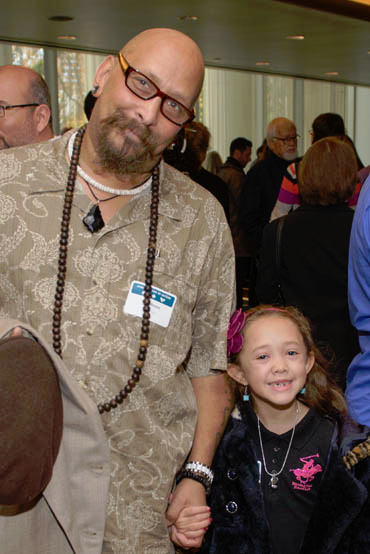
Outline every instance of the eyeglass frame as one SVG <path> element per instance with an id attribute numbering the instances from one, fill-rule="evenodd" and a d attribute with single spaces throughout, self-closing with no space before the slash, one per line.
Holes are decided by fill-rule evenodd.
<path id="1" fill-rule="evenodd" d="M 16 108 L 30 107 L 32 106 L 34 107 L 42 105 L 39 103 L 26 103 L 28 104 L 9 105 L 0 105 L 0 118 L 6 117 L 5 116 L 6 110 Z"/>
<path id="2" fill-rule="evenodd" d="M 125 84 L 128 89 L 136 96 L 141 99 L 145 101 L 150 100 L 158 96 L 161 100 L 160 111 L 163 116 L 172 123 L 180 127 L 182 127 L 193 120 L 195 116 L 194 110 L 191 110 L 184 105 L 176 99 L 163 92 L 154 82 L 143 73 L 129 65 L 128 61 L 124 57 L 119 51 L 118 55 L 119 63 L 122 71 L 125 77 Z M 133 72 L 143 76 L 155 89 L 156 91 L 154 94 L 147 98 L 142 97 L 135 91 L 130 88 L 127 83 L 129 75 Z M 164 103 L 166 99 L 168 99 L 175 102 L 182 107 L 189 116 L 183 123 L 179 123 L 171 119 L 164 113 L 163 108 Z"/>
<path id="3" fill-rule="evenodd" d="M 297 141 L 297 139 L 301 137 L 299 136 L 301 135 L 297 134 L 293 137 L 285 137 L 287 138 L 272 136 L 273 140 L 279 140 L 283 142 L 284 144 L 288 144 L 289 141 Z"/>

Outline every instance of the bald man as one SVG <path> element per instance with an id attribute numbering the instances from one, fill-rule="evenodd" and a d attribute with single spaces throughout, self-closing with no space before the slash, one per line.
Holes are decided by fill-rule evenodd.
<path id="1" fill-rule="evenodd" d="M 0 66 L 0 150 L 48 140 L 53 137 L 50 98 L 48 87 L 43 78 L 36 72 L 26 67 L 14 65 Z"/>
<path id="2" fill-rule="evenodd" d="M 253 166 L 247 174 L 240 199 L 240 223 L 245 233 L 251 253 L 257 256 L 260 245 L 264 226 L 269 222 L 271 213 L 279 193 L 282 177 L 289 164 L 297 158 L 297 132 L 294 123 L 287 118 L 279 117 L 271 121 L 268 126 L 266 132 L 267 146 L 265 158 Z"/>
<path id="3" fill-rule="evenodd" d="M 224 375 L 226 367 L 226 332 L 233 305 L 234 269 L 232 238 L 222 208 L 210 193 L 162 161 L 162 152 L 194 114 L 193 108 L 203 83 L 204 61 L 197 45 L 188 36 L 171 29 L 148 29 L 128 42 L 117 56 L 108 56 L 97 69 L 94 84 L 96 103 L 86 130 L 72 131 L 57 140 L 0 154 L 0 175 L 8 175 L 1 188 L 2 204 L 8 208 L 0 219 L 0 235 L 4 237 L 1 261 L 0 302 L 2 314 L 24 320 L 33 325 L 57 351 L 79 385 L 96 404 L 96 426 L 103 425 L 110 449 L 110 463 L 106 463 L 92 442 L 89 457 L 82 458 L 76 481 L 76 488 L 109 477 L 109 488 L 87 505 L 82 500 L 67 513 L 59 510 L 58 495 L 48 498 L 49 511 L 37 512 L 38 506 L 22 517 L 36 517 L 26 524 L 34 531 L 28 542 L 36 541 L 39 517 L 51 531 L 42 534 L 51 553 L 59 552 L 53 541 L 70 542 L 76 553 L 150 553 L 165 554 L 175 552 L 170 537 L 184 547 L 200 546 L 209 515 L 199 529 L 186 536 L 173 524 L 184 507 L 207 504 L 205 494 L 213 477 L 209 467 L 232 405 L 232 396 Z M 174 491 L 174 480 L 187 458 L 190 463 Z M 23 551 L 18 542 L 12 549 L 7 538 L 7 553 Z M 26 540 L 27 552 L 44 552 L 37 547 L 32 550 Z M 75 448 L 86 439 L 82 432 Z M 106 512 L 105 525 L 101 526 L 101 514 Z M 17 530 L 25 519 L 16 522 Z"/>

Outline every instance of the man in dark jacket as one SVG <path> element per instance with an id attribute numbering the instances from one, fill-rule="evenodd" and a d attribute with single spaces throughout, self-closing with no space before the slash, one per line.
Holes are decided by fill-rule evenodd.
<path id="1" fill-rule="evenodd" d="M 229 202 L 230 218 L 230 226 L 232 234 L 236 257 L 236 276 L 237 298 L 237 308 L 242 307 L 242 296 L 243 288 L 249 275 L 250 265 L 250 253 L 247 242 L 239 223 L 239 217 L 240 199 L 242 188 L 245 178 L 244 168 L 251 159 L 252 142 L 246 138 L 240 137 L 233 140 L 230 145 L 230 155 L 217 174 L 227 184 Z"/>
<path id="2" fill-rule="evenodd" d="M 267 147 L 265 159 L 259 162 L 247 173 L 240 199 L 240 224 L 252 244 L 253 254 L 257 255 L 260 245 L 264 226 L 269 222 L 272 211 L 278 196 L 283 175 L 287 167 L 297 156 L 297 136 L 296 128 L 293 122 L 285 118 L 276 118 L 269 123 L 266 134 L 267 142 Z"/>

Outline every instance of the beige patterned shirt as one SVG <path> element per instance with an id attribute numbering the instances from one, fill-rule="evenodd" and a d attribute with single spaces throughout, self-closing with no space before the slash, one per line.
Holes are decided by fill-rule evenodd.
<path id="1" fill-rule="evenodd" d="M 173 551 L 165 525 L 164 515 L 174 476 L 181 466 L 191 446 L 196 418 L 196 405 L 190 378 L 210 375 L 213 369 L 225 370 L 226 366 L 226 350 L 225 337 L 233 300 L 234 266 L 232 241 L 222 208 L 211 194 L 174 169 L 162 163 L 161 169 L 158 235 L 153 285 L 178 297 L 167 328 L 151 322 L 148 353 L 140 383 L 124 403 L 103 417 L 111 451 L 111 482 L 103 553 L 166 554 Z M 63 359 L 75 378 L 97 403 L 107 401 L 123 388 L 134 367 L 139 345 L 141 318 L 123 312 L 131 282 L 144 280 L 149 221 L 150 189 L 135 197 L 120 210 L 101 231 L 92 235 L 81 222 L 92 204 L 77 181 L 71 218 L 66 280 L 62 318 L 62 337 Z M 32 325 L 51 343 L 51 328 L 62 206 L 68 170 L 65 153 L 68 134 L 54 141 L 8 150 L 0 154 L 0 316 L 17 318 Z M 188 356 L 186 371 L 180 366 Z"/>

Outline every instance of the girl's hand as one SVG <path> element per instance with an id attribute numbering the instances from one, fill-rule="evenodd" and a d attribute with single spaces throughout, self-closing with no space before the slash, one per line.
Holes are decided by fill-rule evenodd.
<path id="1" fill-rule="evenodd" d="M 191 506 L 183 509 L 180 513 L 177 519 L 169 528 L 170 537 L 173 542 L 179 546 L 186 549 L 191 548 L 196 548 L 200 547 L 205 533 L 212 520 L 210 516 L 210 508 L 207 506 Z"/>
<path id="2" fill-rule="evenodd" d="M 206 529 L 211 522 L 210 514 L 210 510 L 206 503 L 205 489 L 202 484 L 189 479 L 183 479 L 169 498 L 169 504 L 166 516 L 170 537 L 175 544 L 185 549 L 194 548 L 198 548 L 201 546 Z"/>

